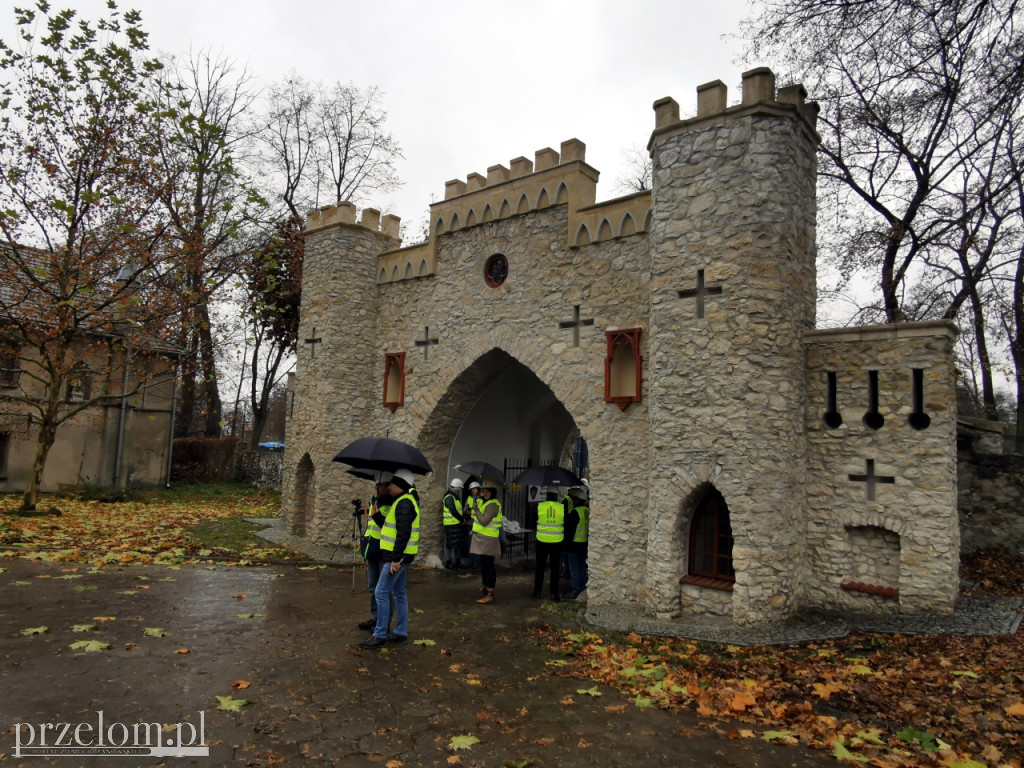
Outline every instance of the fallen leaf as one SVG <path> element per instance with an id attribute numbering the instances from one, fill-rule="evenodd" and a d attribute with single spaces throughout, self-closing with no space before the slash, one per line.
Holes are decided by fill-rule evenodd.
<path id="1" fill-rule="evenodd" d="M 251 686 L 251 681 L 237 680 L 232 682 L 232 688 L 238 690 L 242 690 L 246 689 Z"/>
<path id="2" fill-rule="evenodd" d="M 1024 717 L 1024 702 L 1019 702 L 1019 701 L 1007 707 L 1004 707 L 1006 714 L 1012 716 L 1020 716 Z"/>
<path id="3" fill-rule="evenodd" d="M 747 707 L 756 706 L 756 700 L 748 693 L 741 691 L 735 694 L 732 699 L 729 706 L 730 710 L 737 712 L 744 712 Z"/>
<path id="4" fill-rule="evenodd" d="M 26 628 L 21 630 L 21 634 L 25 636 L 40 635 L 49 632 L 49 627 L 45 626 L 41 626 L 37 627 Z"/>
<path id="5" fill-rule="evenodd" d="M 89 632 L 98 630 L 98 624 L 77 624 L 72 626 L 71 631 L 75 633 Z"/>
<path id="6" fill-rule="evenodd" d="M 428 647 L 437 645 L 434 640 L 426 639 L 418 639 L 413 642 L 414 645 L 418 645 Z"/>
<path id="7" fill-rule="evenodd" d="M 88 652 L 95 652 L 107 650 L 111 649 L 111 645 L 97 640 L 83 640 L 71 644 L 70 648 L 76 650 L 82 650 Z"/>
<path id="8" fill-rule="evenodd" d="M 216 698 L 219 703 L 218 710 L 240 712 L 242 708 L 250 704 L 251 702 L 245 699 L 235 699 L 231 696 L 221 696 L 217 695 Z"/>
<path id="9" fill-rule="evenodd" d="M 453 736 L 449 742 L 448 747 L 453 750 L 468 750 L 475 744 L 479 743 L 479 739 L 471 735 L 462 735 L 458 736 Z"/>
<path id="10" fill-rule="evenodd" d="M 582 695 L 587 695 L 593 697 L 600 697 L 603 695 L 596 685 L 588 689 L 577 689 L 576 693 Z"/>
<path id="11" fill-rule="evenodd" d="M 144 635 L 152 637 L 163 637 L 167 634 L 162 628 L 156 627 L 148 627 L 144 629 Z"/>
<path id="12" fill-rule="evenodd" d="M 244 599 L 248 596 L 247 595 L 243 593 L 244 594 L 239 594 L 233 595 L 233 598 L 239 600 Z"/>
<path id="13" fill-rule="evenodd" d="M 838 760 L 851 760 L 865 763 L 869 761 L 868 757 L 861 755 L 854 754 L 847 749 L 841 741 L 836 741 L 833 746 L 833 756 Z"/>
<path id="14" fill-rule="evenodd" d="M 190 649 L 186 648 L 175 649 L 174 654 L 184 655 L 190 653 Z"/>

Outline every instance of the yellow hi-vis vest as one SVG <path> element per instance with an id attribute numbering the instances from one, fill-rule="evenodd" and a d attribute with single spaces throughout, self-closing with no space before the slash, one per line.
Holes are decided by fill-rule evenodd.
<path id="1" fill-rule="evenodd" d="M 584 543 L 588 542 L 589 534 L 589 508 L 583 505 L 574 507 L 579 515 L 579 522 L 577 526 L 573 540 L 576 543 Z"/>
<path id="2" fill-rule="evenodd" d="M 449 493 L 445 495 L 442 503 L 443 505 L 443 526 L 458 525 L 459 521 L 451 514 L 447 502 L 450 497 L 453 500 L 455 509 L 461 516 L 462 510 L 462 503 L 454 494 Z"/>
<path id="3" fill-rule="evenodd" d="M 538 504 L 538 519 L 536 531 L 536 538 L 539 543 L 558 543 L 562 541 L 564 536 L 564 520 L 565 508 L 561 503 L 550 501 L 543 501 Z"/>
<path id="4" fill-rule="evenodd" d="M 484 513 L 489 505 L 494 504 L 498 505 L 498 511 L 488 525 L 484 526 L 474 517 L 474 519 L 472 531 L 488 537 L 498 538 L 501 530 L 502 515 L 501 504 L 497 499 L 491 499 L 483 504 L 480 511 L 481 516 Z"/>
<path id="5" fill-rule="evenodd" d="M 371 538 L 379 540 L 381 539 L 381 528 L 372 517 L 374 516 L 369 516 L 368 518 L 366 534 Z M 391 508 L 389 505 L 382 505 L 378 507 L 379 512 L 386 518 Z"/>
<path id="6" fill-rule="evenodd" d="M 419 506 L 412 494 L 406 493 L 397 498 L 389 509 L 381 533 L 381 550 L 393 552 L 397 537 L 396 516 L 396 511 L 400 499 L 408 499 L 412 504 L 416 512 L 408 542 L 405 547 L 404 554 L 415 555 L 418 551 L 420 513 Z"/>

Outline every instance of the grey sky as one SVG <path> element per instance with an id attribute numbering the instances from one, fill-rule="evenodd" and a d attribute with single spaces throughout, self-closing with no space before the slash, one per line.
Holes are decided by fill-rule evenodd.
<path id="1" fill-rule="evenodd" d="M 738 97 L 740 73 L 750 67 L 739 64 L 738 22 L 750 13 L 745 0 L 702 2 L 574 0 L 470 0 L 349 2 L 237 0 L 118 0 L 120 9 L 139 9 L 154 52 L 178 53 L 211 46 L 233 61 L 250 66 L 259 84 L 265 86 L 294 69 L 306 79 L 380 86 L 390 127 L 405 153 L 398 170 L 406 185 L 389 197 L 371 203 L 411 225 L 424 217 L 432 196 L 443 198 L 444 182 L 522 156 L 532 159 L 535 151 L 575 137 L 587 144 L 587 161 L 601 172 L 598 199 L 616 197 L 614 184 L 622 169 L 623 152 L 631 145 L 645 146 L 653 126 L 652 102 L 667 95 L 678 100 L 684 113 L 694 111 L 696 86 L 719 78 L 730 87 L 730 102 Z M 52 0 L 55 8 L 74 7 L 86 18 L 100 17 L 106 0 Z M 9 40 L 13 30 L 12 4 L 0 20 L 0 36 Z"/>

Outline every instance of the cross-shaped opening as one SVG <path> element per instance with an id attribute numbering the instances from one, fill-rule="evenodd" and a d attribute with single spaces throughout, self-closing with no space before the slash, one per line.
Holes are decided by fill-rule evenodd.
<path id="1" fill-rule="evenodd" d="M 566 321 L 559 321 L 559 329 L 573 329 L 573 346 L 578 347 L 580 343 L 580 336 L 579 331 L 581 326 L 594 326 L 594 319 L 581 319 L 580 314 L 580 305 L 575 305 L 573 309 L 574 315 L 572 320 Z"/>
<path id="2" fill-rule="evenodd" d="M 692 289 L 687 289 L 678 291 L 679 298 L 696 298 L 696 316 L 697 320 L 705 317 L 705 301 L 706 297 L 721 295 L 723 290 L 720 283 L 716 283 L 708 285 L 705 284 L 705 269 L 698 269 L 696 279 L 696 288 Z"/>
<path id="3" fill-rule="evenodd" d="M 429 326 L 424 326 L 424 338 L 421 340 L 417 340 L 414 342 L 415 346 L 423 348 L 424 360 L 428 360 L 428 350 L 431 345 L 438 345 L 439 342 L 437 338 L 431 338 L 429 334 Z"/>
<path id="4" fill-rule="evenodd" d="M 311 357 L 315 359 L 315 352 L 316 344 L 321 343 L 323 341 L 322 337 L 316 337 L 316 330 L 315 325 L 312 331 L 311 337 L 304 340 L 305 343 L 311 345 Z"/>
<path id="5" fill-rule="evenodd" d="M 876 486 L 879 484 L 895 484 L 895 477 L 889 476 L 881 476 L 875 474 L 875 461 L 872 459 L 866 459 L 866 474 L 848 474 L 849 480 L 853 482 L 866 482 L 867 500 L 874 501 L 876 497 Z"/>

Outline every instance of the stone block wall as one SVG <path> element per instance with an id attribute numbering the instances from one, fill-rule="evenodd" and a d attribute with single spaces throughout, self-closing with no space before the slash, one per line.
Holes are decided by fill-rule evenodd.
<path id="1" fill-rule="evenodd" d="M 948 322 L 809 332 L 806 336 L 807 386 L 806 432 L 808 444 L 806 529 L 808 570 L 803 599 L 806 604 L 857 610 L 878 608 L 880 590 L 849 589 L 852 583 L 899 593 L 888 598 L 891 610 L 951 612 L 957 594 L 960 539 L 956 515 L 955 380 L 951 352 L 957 329 Z M 915 417 L 915 369 L 921 371 L 920 407 L 927 418 Z M 834 402 L 830 390 L 830 373 L 835 377 Z M 871 391 L 873 377 L 877 382 L 874 404 Z"/>

